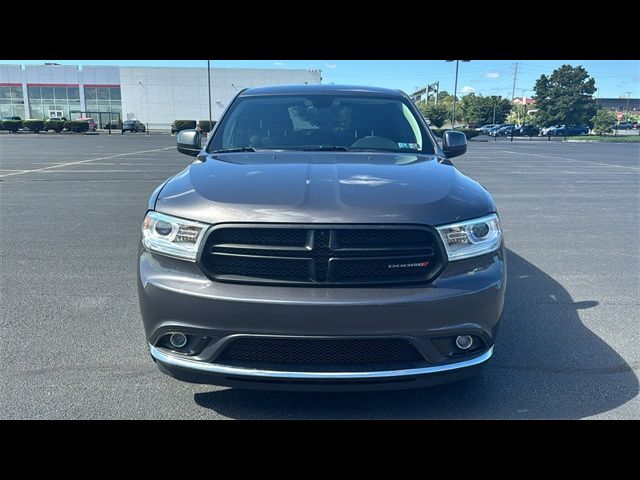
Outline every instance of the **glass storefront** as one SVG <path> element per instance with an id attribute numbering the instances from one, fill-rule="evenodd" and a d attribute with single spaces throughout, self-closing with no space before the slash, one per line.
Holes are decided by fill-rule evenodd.
<path id="1" fill-rule="evenodd" d="M 30 117 L 33 119 L 47 119 L 53 117 L 63 117 L 71 120 L 79 115 L 74 116 L 70 112 L 80 110 L 80 105 L 79 90 L 78 86 L 41 86 L 27 85 L 27 92 L 29 103 Z"/>
<path id="2" fill-rule="evenodd" d="M 81 110 L 79 86 L 41 86 L 27 85 L 27 93 L 29 101 L 30 118 L 35 119 L 44 119 L 61 116 L 70 120 L 77 119 L 85 112 L 111 112 L 121 115 L 122 110 L 120 90 L 120 86 L 112 87 L 84 87 L 85 97 L 85 110 Z M 24 105 L 21 112 L 24 116 Z"/>
<path id="3" fill-rule="evenodd" d="M 121 94 L 119 86 L 107 86 L 103 87 L 97 86 L 84 86 L 86 112 L 91 112 L 112 113 L 113 122 L 118 118 L 121 118 L 122 113 Z M 102 118 L 102 123 L 108 122 L 109 115 L 100 115 L 99 117 Z M 95 121 L 100 123 L 96 117 Z M 104 128 L 100 124 L 99 128 Z M 95 113 L 91 114 L 97 116 Z"/>
<path id="4" fill-rule="evenodd" d="M 0 86 L 0 118 L 7 116 L 17 116 L 24 118 L 25 114 L 24 107 L 24 100 L 22 86 L 7 85 L 9 86 Z"/>

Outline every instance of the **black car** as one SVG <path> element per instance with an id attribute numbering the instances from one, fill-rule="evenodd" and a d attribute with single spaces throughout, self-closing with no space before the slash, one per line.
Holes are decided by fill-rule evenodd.
<path id="1" fill-rule="evenodd" d="M 539 128 L 529 124 L 525 124 L 521 126 L 513 129 L 511 134 L 514 136 L 538 136 L 540 132 Z"/>
<path id="2" fill-rule="evenodd" d="M 634 127 L 634 123 L 630 121 L 625 121 L 623 122 L 618 123 L 620 124 L 616 124 L 611 128 L 614 130 L 626 130 L 633 129 Z"/>
<path id="3" fill-rule="evenodd" d="M 130 132 L 145 132 L 146 128 L 144 124 L 138 120 L 127 120 L 123 122 L 122 127 L 122 131 L 125 132 L 129 131 Z"/>
<path id="4" fill-rule="evenodd" d="M 22 121 L 21 117 L 17 116 L 4 116 L 3 118 L 2 116 L 2 121 Z"/>
<path id="5" fill-rule="evenodd" d="M 160 370 L 180 380 L 258 389 L 333 390 L 413 388 L 471 377 L 492 357 L 507 285 L 505 248 L 496 206 L 487 189 L 455 168 L 452 159 L 467 152 L 467 139 L 463 132 L 445 131 L 440 145 L 411 98 L 398 90 L 330 85 L 285 85 L 244 89 L 230 103 L 203 148 L 203 134 L 194 129 L 178 132 L 177 150 L 193 157 L 193 163 L 157 187 L 145 206 L 137 259 L 138 295 L 149 351 Z"/>
<path id="6" fill-rule="evenodd" d="M 579 126 L 573 125 L 575 126 L 562 126 L 558 128 L 554 129 L 548 131 L 547 134 L 553 136 L 568 136 L 587 135 L 589 132 L 589 127 L 585 126 Z"/>

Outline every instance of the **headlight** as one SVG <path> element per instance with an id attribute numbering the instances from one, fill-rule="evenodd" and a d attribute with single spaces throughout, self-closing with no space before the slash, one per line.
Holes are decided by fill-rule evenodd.
<path id="1" fill-rule="evenodd" d="M 500 247 L 502 236 L 498 217 L 495 213 L 482 218 L 436 227 L 440 234 L 447 251 L 449 261 L 458 260 L 473 257 L 490 253 L 496 250 Z"/>
<path id="2" fill-rule="evenodd" d="M 142 237 L 143 245 L 149 250 L 166 255 L 191 261 L 195 261 L 200 243 L 208 225 L 192 221 L 177 218 L 149 210 L 144 220 L 142 227 Z"/>

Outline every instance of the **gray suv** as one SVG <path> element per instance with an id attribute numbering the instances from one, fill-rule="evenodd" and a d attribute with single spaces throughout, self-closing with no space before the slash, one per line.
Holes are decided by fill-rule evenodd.
<path id="1" fill-rule="evenodd" d="M 491 358 L 507 288 L 505 251 L 497 209 L 488 191 L 456 169 L 449 159 L 467 152 L 466 138 L 462 132 L 447 131 L 440 147 L 413 102 L 403 92 L 377 88 L 322 85 L 257 87 L 242 91 L 231 102 L 202 147 L 200 132 L 188 129 L 178 134 L 178 150 L 196 158 L 188 167 L 159 186 L 150 197 L 142 228 L 138 262 L 138 294 L 149 350 L 161 371 L 183 381 L 262 389 L 325 390 L 383 389 L 420 387 L 471 377 Z"/>

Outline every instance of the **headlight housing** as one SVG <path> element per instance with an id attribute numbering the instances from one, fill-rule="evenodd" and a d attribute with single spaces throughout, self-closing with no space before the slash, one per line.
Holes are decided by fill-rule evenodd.
<path id="1" fill-rule="evenodd" d="M 142 227 L 142 240 L 144 247 L 151 251 L 178 258 L 195 262 L 199 246 L 208 225 L 193 221 L 181 219 L 153 211 L 149 211 L 144 219 Z"/>
<path id="2" fill-rule="evenodd" d="M 487 254 L 497 250 L 500 246 L 502 239 L 502 234 L 498 217 L 495 213 L 484 217 L 472 220 L 436 227 L 442 239 L 447 251 L 449 261 L 453 261 Z"/>

